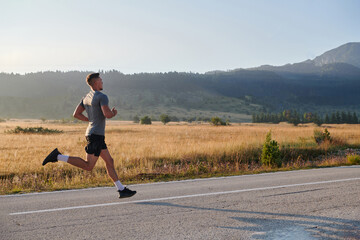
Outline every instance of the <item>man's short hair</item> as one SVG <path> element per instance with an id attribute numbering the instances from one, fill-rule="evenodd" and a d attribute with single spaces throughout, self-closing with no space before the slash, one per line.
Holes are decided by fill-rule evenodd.
<path id="1" fill-rule="evenodd" d="M 89 86 L 92 86 L 94 82 L 97 78 L 99 78 L 100 73 L 93 73 L 89 74 L 86 78 L 86 81 Z"/>

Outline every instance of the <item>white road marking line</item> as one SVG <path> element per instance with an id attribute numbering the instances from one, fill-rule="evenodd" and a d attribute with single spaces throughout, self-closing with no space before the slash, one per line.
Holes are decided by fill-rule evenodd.
<path id="1" fill-rule="evenodd" d="M 100 207 L 116 205 L 132 204 L 150 202 L 161 201 L 179 199 L 187 198 L 200 197 L 218 195 L 236 193 L 249 192 L 253 191 L 268 190 L 274 189 L 294 187 L 301 186 L 307 186 L 309 185 L 324 184 L 342 182 L 360 180 L 360 178 L 350 178 L 348 179 L 344 179 L 325 181 L 305 183 L 285 185 L 266 187 L 247 189 L 235 190 L 229 191 L 217 192 L 198 194 L 178 196 L 159 198 L 148 199 L 123 202 L 114 202 L 110 203 L 98 204 L 78 206 L 59 208 L 47 209 L 30 211 L 18 212 L 11 213 L 8 215 L 20 215 L 37 213 L 52 212 L 70 210 L 88 208 Z"/>
<path id="2" fill-rule="evenodd" d="M 318 168 L 314 168 L 316 169 L 312 169 L 294 170 L 288 171 L 272 172 L 256 174 L 242 175 L 238 175 L 221 177 L 201 178 L 193 179 L 177 180 L 165 182 L 155 182 L 149 183 L 133 184 L 127 186 L 130 186 L 157 185 L 168 184 L 192 182 L 204 181 L 224 179 L 254 177 L 259 176 L 274 175 L 292 173 L 300 173 L 304 171 L 319 171 L 324 169 Z M 17 197 L 23 197 L 36 195 L 51 194 L 55 194 L 71 192 L 86 191 L 90 190 L 103 189 L 114 189 L 114 187 L 94 187 L 90 188 L 74 189 L 59 190 L 48 192 L 38 192 L 18 194 L 2 195 L 0 195 L 0 198 Z M 345 166 L 348 168 L 356 168 L 360 167 L 357 165 L 353 165 L 355 166 Z M 339 166 L 341 167 L 332 167 L 328 169 L 344 168 L 344 166 Z"/>

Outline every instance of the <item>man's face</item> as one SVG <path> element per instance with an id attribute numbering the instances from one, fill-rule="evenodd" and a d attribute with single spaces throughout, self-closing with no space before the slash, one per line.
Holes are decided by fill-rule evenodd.
<path id="1" fill-rule="evenodd" d="M 100 90 L 99 91 L 103 90 L 103 82 L 101 77 L 99 77 L 96 81 L 95 83 L 96 89 Z"/>

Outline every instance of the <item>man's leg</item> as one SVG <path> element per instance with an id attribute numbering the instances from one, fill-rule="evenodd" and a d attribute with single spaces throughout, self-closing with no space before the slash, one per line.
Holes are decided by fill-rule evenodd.
<path id="1" fill-rule="evenodd" d="M 114 166 L 114 161 L 109 152 L 108 149 L 102 149 L 100 154 L 101 158 L 105 161 L 107 172 L 110 178 L 115 182 L 119 180 L 116 172 Z"/>
<path id="2" fill-rule="evenodd" d="M 136 191 L 133 191 L 123 186 L 119 180 L 116 172 L 114 166 L 114 161 L 109 152 L 108 149 L 102 149 L 100 154 L 101 158 L 105 161 L 107 172 L 111 179 L 112 179 L 120 194 L 120 198 L 130 197 L 136 194 Z"/>
<path id="3" fill-rule="evenodd" d="M 68 160 L 67 162 L 72 165 L 83 169 L 89 171 L 91 171 L 94 167 L 99 157 L 94 155 L 95 154 L 87 154 L 86 157 L 87 160 L 86 161 L 79 157 L 77 157 L 69 156 Z"/>
<path id="4" fill-rule="evenodd" d="M 59 152 L 57 148 L 56 148 L 46 157 L 42 164 L 43 165 L 44 165 L 50 162 L 56 162 L 61 161 L 66 162 L 72 165 L 83 169 L 89 171 L 91 171 L 94 167 L 99 157 L 100 156 L 96 156 L 93 154 L 87 154 L 86 159 L 88 160 L 83 160 L 82 158 L 78 157 L 63 155 Z"/>

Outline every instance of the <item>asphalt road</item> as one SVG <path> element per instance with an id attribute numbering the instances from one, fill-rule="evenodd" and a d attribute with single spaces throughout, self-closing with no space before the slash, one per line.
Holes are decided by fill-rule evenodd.
<path id="1" fill-rule="evenodd" d="M 162 183 L 133 185 L 128 187 L 139 192 L 133 197 L 126 199 L 119 199 L 114 188 L 98 188 L 7 196 L 0 196 L 0 239 L 7 239 L 298 239 L 360 239 L 360 165 L 351 167 L 329 168 L 265 174 L 193 180 Z"/>

